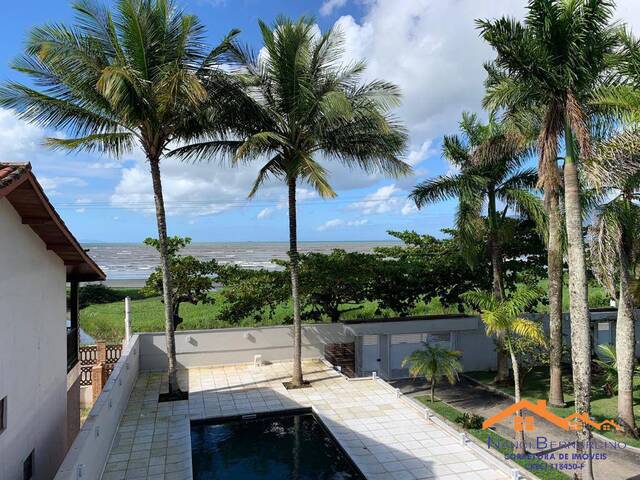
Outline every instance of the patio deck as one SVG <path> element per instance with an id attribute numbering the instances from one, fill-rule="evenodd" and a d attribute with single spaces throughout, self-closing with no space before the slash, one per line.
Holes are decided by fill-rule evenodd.
<path id="1" fill-rule="evenodd" d="M 189 401 L 158 404 L 157 398 L 165 380 L 162 374 L 141 372 L 119 427 L 101 480 L 157 479 L 184 480 L 192 478 L 189 420 L 311 407 L 369 480 L 438 479 L 442 480 L 485 479 L 507 479 L 507 475 L 467 446 L 462 445 L 460 438 L 435 424 L 426 421 L 420 413 L 398 399 L 393 391 L 374 380 L 349 381 L 319 361 L 304 362 L 305 378 L 311 381 L 312 387 L 287 391 L 282 384 L 290 375 L 291 364 L 275 364 L 258 367 L 246 365 L 231 365 L 191 369 L 180 372 L 180 384 L 190 392 Z"/>

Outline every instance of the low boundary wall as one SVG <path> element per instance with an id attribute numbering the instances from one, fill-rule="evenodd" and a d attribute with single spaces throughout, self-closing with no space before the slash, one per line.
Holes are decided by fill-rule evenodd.
<path id="1" fill-rule="evenodd" d="M 126 409 L 130 395 L 134 387 L 140 368 L 140 339 L 138 335 L 133 335 L 123 351 L 100 395 L 91 410 L 89 415 L 72 445 L 56 475 L 54 480 L 77 480 L 81 479 L 94 480 L 100 478 L 122 415 Z"/>
<path id="2" fill-rule="evenodd" d="M 293 326 L 275 326 L 269 327 L 179 331 L 175 332 L 177 361 L 180 368 L 254 362 L 254 355 L 261 355 L 263 361 L 273 362 L 290 361 L 293 355 Z M 325 344 L 354 342 L 354 337 L 347 333 L 342 324 L 320 324 L 302 325 L 302 358 L 323 358 Z M 166 342 L 164 333 L 140 333 L 140 371 L 164 371 L 167 367 Z"/>

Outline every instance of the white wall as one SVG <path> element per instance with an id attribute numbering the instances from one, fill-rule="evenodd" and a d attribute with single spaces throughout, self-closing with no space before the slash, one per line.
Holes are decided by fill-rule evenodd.
<path id="1" fill-rule="evenodd" d="M 291 360 L 293 354 L 292 341 L 292 326 L 278 326 L 272 327 L 182 331 L 175 332 L 177 360 L 180 367 L 186 368 L 211 365 L 253 362 L 254 355 L 261 354 L 263 360 L 274 362 Z M 354 342 L 353 337 L 345 333 L 343 324 L 320 324 L 316 325 L 304 325 L 302 329 L 302 358 L 315 358 L 324 357 L 324 344 Z M 163 371 L 167 365 L 165 333 L 140 333 L 141 349 L 141 371 Z"/>
<path id="2" fill-rule="evenodd" d="M 105 385 L 102 392 L 94 404 L 86 420 L 57 473 L 54 480 L 77 480 L 78 478 L 92 480 L 100 478 L 121 418 L 126 408 L 138 376 L 140 357 L 139 337 L 135 334 L 123 350 L 120 358 Z"/>
<path id="3" fill-rule="evenodd" d="M 48 250 L 41 240 L 28 226 L 22 225 L 20 217 L 7 200 L 2 198 L 0 202 L 0 398 L 7 396 L 7 429 L 0 434 L 0 479 L 5 480 L 22 480 L 23 460 L 35 449 L 34 475 L 36 479 L 51 479 L 64 456 L 66 441 L 66 315 L 65 268 L 61 259 Z"/>

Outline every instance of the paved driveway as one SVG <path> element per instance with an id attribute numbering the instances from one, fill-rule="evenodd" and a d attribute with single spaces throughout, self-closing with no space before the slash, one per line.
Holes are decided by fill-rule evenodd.
<path id="1" fill-rule="evenodd" d="M 513 403 L 505 396 L 493 393 L 463 378 L 454 386 L 447 383 L 440 383 L 436 389 L 436 396 L 445 402 L 463 411 L 478 414 L 486 418 L 495 414 Z M 640 455 L 628 450 L 619 450 L 606 449 L 607 459 L 594 461 L 594 473 L 596 479 L 613 480 L 640 480 Z M 536 436 L 543 436 L 556 441 L 570 442 L 575 439 L 574 435 L 542 419 L 536 419 Z M 428 394 L 428 388 L 423 380 L 399 380 L 391 383 L 405 393 L 412 396 L 419 396 Z M 512 420 L 508 419 L 497 424 L 496 431 L 506 438 L 513 438 Z M 572 454 L 573 448 L 552 450 L 557 453 L 562 452 Z M 533 448 L 534 452 L 542 451 Z"/>

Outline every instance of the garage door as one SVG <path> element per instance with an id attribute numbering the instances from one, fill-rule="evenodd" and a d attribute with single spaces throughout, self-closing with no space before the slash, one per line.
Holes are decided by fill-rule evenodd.
<path id="1" fill-rule="evenodd" d="M 424 348 L 424 343 L 437 344 L 451 349 L 451 334 L 447 332 L 445 333 L 431 333 L 403 334 L 391 335 L 391 341 L 390 362 L 391 378 L 404 378 L 409 377 L 409 369 L 406 367 L 402 367 L 403 360 L 413 352 Z"/>

